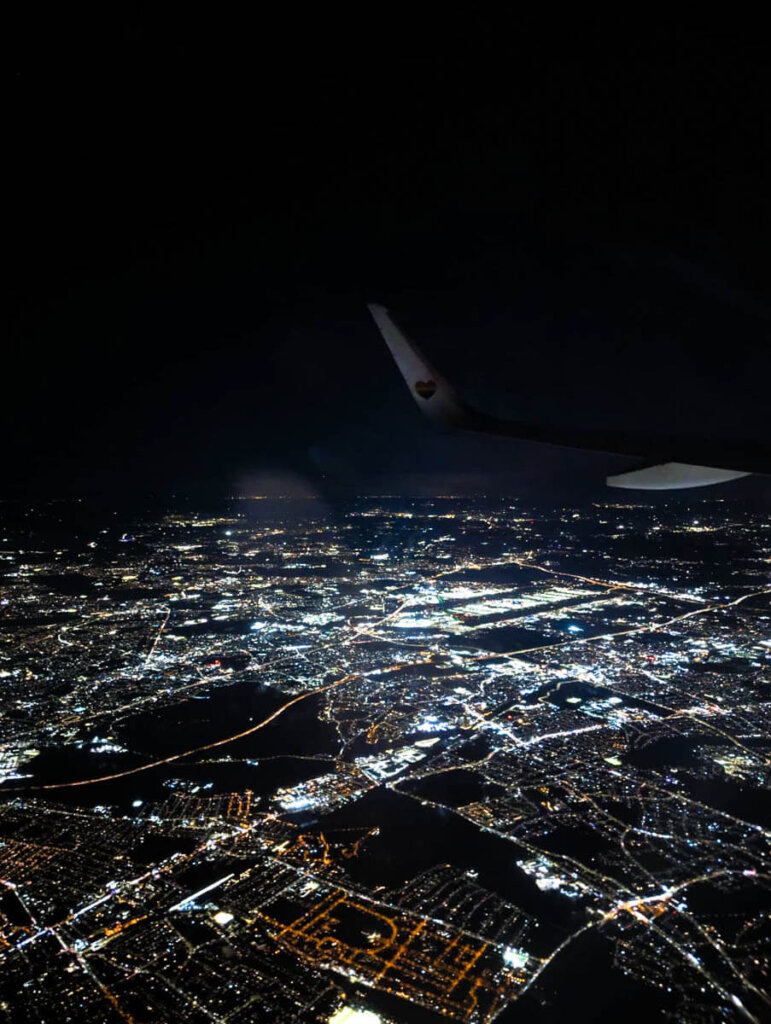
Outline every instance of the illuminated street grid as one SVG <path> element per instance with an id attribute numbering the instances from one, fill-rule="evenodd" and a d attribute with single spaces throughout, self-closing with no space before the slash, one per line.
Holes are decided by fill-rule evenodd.
<path id="1" fill-rule="evenodd" d="M 0 773 L 0 1021 L 362 1022 L 410 1020 L 408 1003 L 467 1024 L 517 1016 L 518 998 L 536 1006 L 589 935 L 605 936 L 616 971 L 649 985 L 679 1021 L 761 1021 L 768 1015 L 770 698 L 771 528 L 765 516 L 719 500 L 653 508 L 609 503 L 568 510 L 449 498 L 431 500 L 371 499 L 334 515 L 296 503 L 234 502 L 227 514 L 174 513 L 137 521 L 130 532 L 105 524 L 48 539 L 57 506 L 14 513 L 3 535 Z"/>
<path id="2" fill-rule="evenodd" d="M 351 898 L 344 890 L 332 890 L 319 898 L 316 892 L 308 909 L 288 923 L 276 920 L 266 912 L 261 915 L 275 941 L 314 964 L 326 966 L 375 986 L 464 1020 L 491 1019 L 525 981 L 525 976 L 502 963 L 500 951 L 496 946 L 418 917 L 383 908 L 369 901 Z M 365 938 L 364 945 L 344 939 L 346 931 Z"/>

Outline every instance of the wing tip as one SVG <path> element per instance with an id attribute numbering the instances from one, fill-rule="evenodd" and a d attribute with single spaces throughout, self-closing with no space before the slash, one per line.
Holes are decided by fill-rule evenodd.
<path id="1" fill-rule="evenodd" d="M 458 426 L 463 425 L 468 417 L 458 401 L 453 387 L 430 363 L 421 351 L 394 322 L 387 307 L 378 303 L 366 303 L 368 308 L 414 400 L 426 417 L 437 422 Z"/>

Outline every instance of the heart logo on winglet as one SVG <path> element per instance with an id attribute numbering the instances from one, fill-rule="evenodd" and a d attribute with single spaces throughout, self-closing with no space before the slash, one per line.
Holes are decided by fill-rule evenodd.
<path id="1" fill-rule="evenodd" d="M 431 380 L 427 381 L 417 380 L 414 386 L 416 393 L 422 398 L 426 400 L 432 397 L 437 390 L 437 386 L 435 382 Z"/>

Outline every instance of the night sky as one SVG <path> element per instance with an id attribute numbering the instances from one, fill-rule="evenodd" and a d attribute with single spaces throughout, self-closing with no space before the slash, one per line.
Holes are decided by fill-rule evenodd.
<path id="1" fill-rule="evenodd" d="M 465 26 L 418 40 L 401 26 L 384 33 L 349 24 L 350 40 L 328 26 L 335 45 L 262 26 L 142 25 L 128 17 L 121 25 L 61 23 L 21 28 L 6 59 L 5 185 L 7 282 L 2 415 L 4 469 L 0 494 L 5 497 L 338 492 L 588 494 L 608 498 L 603 476 L 620 465 L 602 456 L 558 453 L 511 442 L 437 433 L 420 418 L 363 304 L 383 301 L 467 399 L 494 413 L 546 423 L 771 441 L 767 397 L 770 366 L 768 73 L 764 38 L 695 26 L 648 35 L 585 24 L 578 33 L 479 31 L 470 43 Z M 769 483 L 752 479 L 710 494 L 769 495 Z"/>

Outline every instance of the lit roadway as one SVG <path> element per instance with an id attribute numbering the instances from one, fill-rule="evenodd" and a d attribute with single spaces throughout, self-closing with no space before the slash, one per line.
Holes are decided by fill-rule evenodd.
<path id="1" fill-rule="evenodd" d="M 468 660 L 481 662 L 502 657 L 512 658 L 525 654 L 579 646 L 647 632 L 656 632 L 693 617 L 734 607 L 751 598 L 771 594 L 770 588 L 743 595 L 731 601 L 720 604 L 706 605 L 664 621 L 593 636 L 576 638 L 504 652 L 479 655 Z M 420 583 L 433 582 L 459 572 L 512 565 L 578 581 L 606 589 L 620 589 L 649 595 L 657 593 L 655 589 L 615 580 L 603 580 L 551 568 L 522 557 L 508 556 L 488 561 L 468 560 L 417 581 L 411 580 L 403 584 L 401 589 L 413 588 Z M 365 626 L 343 629 L 329 640 L 316 644 L 309 653 L 318 653 L 326 649 L 345 647 L 367 636 L 383 642 L 393 642 L 391 638 L 376 632 L 413 603 L 408 594 L 394 610 L 376 622 Z M 267 721 L 237 735 L 123 772 L 92 779 L 34 787 L 15 787 L 4 792 L 62 788 L 112 780 L 176 761 L 189 755 L 229 743 L 263 727 Z M 154 699 L 154 695 L 146 695 L 104 712 L 94 712 L 77 718 L 81 726 L 104 715 L 118 716 Z M 145 669 L 149 667 L 173 612 L 168 606 L 143 663 Z M 180 686 L 171 695 L 229 678 L 221 673 Z M 254 671 L 263 672 L 289 660 L 294 655 L 285 655 L 270 659 L 255 667 Z M 308 691 L 300 699 L 338 686 L 357 676 L 352 675 L 327 686 Z M 678 595 L 662 591 L 661 595 L 670 599 L 692 601 L 692 595 Z M 330 609 L 338 611 L 356 602 L 356 598 L 349 598 Z M 73 627 L 66 627 L 58 632 L 60 642 L 70 644 L 60 634 Z M 278 710 L 278 714 L 290 706 L 295 700 Z"/>
<path id="2" fill-rule="evenodd" d="M 614 901 L 613 905 L 599 920 L 588 922 L 571 935 L 545 960 L 527 986 L 564 950 L 577 938 L 590 928 L 599 927 L 616 918 L 621 911 L 627 912 L 651 929 L 682 956 L 692 968 L 696 969 L 723 999 L 732 1003 L 754 1024 L 761 1024 L 734 993 L 730 993 L 703 967 L 694 954 L 657 926 L 654 919 L 645 915 L 642 910 L 646 905 L 669 901 L 671 897 L 692 885 L 721 877 L 740 876 L 761 878 L 771 880 L 771 874 L 761 871 L 722 869 L 704 873 L 668 888 L 657 896 L 641 896 L 617 879 L 600 872 L 569 855 L 548 852 L 518 836 L 514 841 L 533 855 L 546 855 L 550 860 L 570 863 L 579 873 L 594 878 L 605 898 Z M 742 973 L 728 956 L 720 943 L 712 938 L 692 915 L 676 907 L 678 913 L 691 924 L 716 951 L 729 969 L 748 988 L 771 1007 L 771 999 Z M 658 835 L 638 826 L 632 826 L 618 819 L 596 803 L 589 794 L 577 791 L 561 783 L 567 791 L 590 803 L 600 815 L 613 821 L 621 833 L 621 845 L 629 832 Z M 765 829 L 723 812 L 719 812 L 683 795 L 662 792 L 658 797 L 679 801 L 714 813 L 765 836 Z M 401 795 L 463 817 L 458 809 L 399 788 L 396 780 L 385 784 Z M 506 841 L 512 841 L 511 836 L 491 826 L 479 826 Z M 614 896 L 620 889 L 628 893 L 629 899 L 617 901 Z M 548 768 L 548 764 L 533 750 L 532 758 Z M 530 747 L 547 736 L 540 736 L 525 744 Z M 476 713 L 488 728 L 492 726 L 482 715 Z M 465 767 L 483 763 L 490 755 L 479 762 L 469 762 Z M 655 884 L 655 877 L 641 868 Z M 507 730 L 502 729 L 509 738 L 516 740 Z M 579 728 L 570 732 L 580 733 L 587 730 Z M 651 789 L 660 789 L 655 783 L 650 783 Z M 659 837 L 670 839 L 675 837 L 662 835 Z M 702 840 L 706 844 L 714 841 Z"/>
<path id="3" fill-rule="evenodd" d="M 593 878 L 611 905 L 595 920 L 589 921 L 562 942 L 538 967 L 525 986 L 530 987 L 555 958 L 591 928 L 601 928 L 623 913 L 628 913 L 676 951 L 713 989 L 726 1002 L 733 1005 L 753 1024 L 761 1024 L 735 993 L 729 991 L 702 965 L 694 954 L 658 926 L 656 916 L 677 894 L 698 883 L 749 872 L 726 869 L 697 875 L 656 895 L 640 895 L 616 879 L 591 868 L 569 855 L 548 853 L 550 859 L 568 863 L 583 876 Z M 354 673 L 345 675 L 329 684 L 304 692 L 292 698 L 260 722 L 234 734 L 131 769 L 94 778 L 35 786 L 14 787 L 11 791 L 52 790 L 114 780 L 175 762 L 231 743 L 263 729 L 295 705 L 311 697 L 343 686 L 362 675 Z M 726 602 L 706 605 L 659 622 L 589 637 L 578 638 L 506 652 L 503 656 L 512 657 L 527 653 L 579 646 L 643 633 L 660 631 L 694 617 L 734 608 L 752 598 L 769 595 L 771 588 L 752 592 Z M 13 948 L 21 948 L 45 933 L 53 934 L 64 948 L 70 948 L 58 931 L 100 904 L 132 891 L 149 879 L 178 867 L 181 859 L 177 856 L 158 867 L 116 887 L 69 916 L 58 924 L 26 937 Z M 578 580 L 597 586 L 642 591 L 648 596 L 653 590 L 615 581 L 605 581 L 551 569 L 522 558 L 511 557 L 483 563 L 475 561 L 457 565 L 428 579 L 433 580 L 465 570 L 512 564 Z M 375 623 L 343 633 L 315 646 L 314 652 L 355 643 L 364 635 L 383 640 L 389 639 L 376 632 L 410 605 L 412 599 L 408 595 L 393 611 Z M 715 950 L 739 982 L 770 1006 L 771 1000 L 750 981 L 729 958 L 720 943 L 715 941 L 689 914 L 676 908 Z M 507 727 L 494 727 L 517 745 L 531 748 L 546 739 L 603 728 L 601 724 L 540 736 L 523 742 Z M 78 963 L 92 978 L 111 1003 L 126 1020 L 132 1020 L 119 1007 L 115 998 L 96 977 L 82 955 L 76 954 Z M 172 613 L 169 608 L 145 659 L 145 667 L 151 662 Z M 385 784 L 402 795 L 455 814 L 460 811 L 437 802 L 417 797 L 398 789 L 398 782 Z M 206 843 L 229 841 L 250 831 L 260 822 L 258 818 L 253 824 L 240 827 L 237 832 Z M 376 669 L 363 675 L 382 675 L 408 667 L 403 662 Z M 518 837 L 517 844 L 536 855 L 545 854 L 542 849 Z M 281 663 L 287 657 L 276 657 L 257 667 L 260 672 Z M 493 725 L 477 712 L 465 705 L 468 712 L 478 718 L 489 728 Z M 763 830 L 730 815 L 723 815 L 747 828 Z M 487 831 L 511 842 L 511 836 L 487 826 Z M 487 945 L 497 945 L 483 936 L 465 933 Z M 478 661 L 501 657 L 500 652 L 471 659 Z M 626 835 L 635 828 L 615 819 Z M 302 868 L 293 868 L 300 874 L 313 878 L 315 873 Z M 677 794 L 676 799 L 701 807 L 698 802 Z M 360 899 L 361 895 L 336 883 L 337 887 Z M 204 848 L 203 844 L 184 859 L 191 859 Z M 369 901 L 390 910 L 396 909 L 367 897 Z M 595 809 L 607 817 L 613 817 L 595 804 Z M 757 877 L 771 880 L 771 875 L 758 872 Z M 614 895 L 621 891 L 627 895 L 621 901 Z M 665 596 L 670 599 L 677 597 L 667 591 Z M 403 587 L 413 587 L 416 581 L 411 581 Z M 132 701 L 120 710 L 135 706 Z M 541 760 L 534 749 L 532 758 Z M 672 794 L 666 793 L 667 799 L 675 799 Z M 398 913 L 410 913 L 400 908 Z M 188 686 L 202 685 L 201 681 Z"/>

